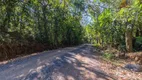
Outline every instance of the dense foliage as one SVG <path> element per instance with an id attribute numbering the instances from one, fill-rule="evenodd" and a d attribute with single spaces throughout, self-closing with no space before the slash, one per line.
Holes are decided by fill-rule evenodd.
<path id="1" fill-rule="evenodd" d="M 66 44 L 70 45 L 73 44 L 77 44 L 81 42 L 83 33 L 82 30 L 83 29 L 80 24 L 81 16 L 81 10 L 83 10 L 83 5 L 82 7 L 80 6 L 84 4 L 80 4 L 82 0 L 77 0 L 79 1 L 73 0 L 52 0 L 54 1 L 48 0 L 1 0 L 0 3 L 0 18 L 0 42 L 12 43 L 15 42 L 31 42 L 46 43 L 46 44 L 55 46 L 60 45 Z"/>
<path id="2" fill-rule="evenodd" d="M 41 51 L 47 48 L 52 48 L 66 46 L 75 45 L 79 44 L 83 42 L 87 42 L 101 46 L 112 46 L 124 51 L 128 51 L 129 52 L 138 50 L 142 50 L 142 1 L 140 0 L 1 0 L 0 3 L 0 44 L 0 58 L 11 56 L 19 55 L 25 53 L 32 53 L 37 51 Z"/>
<path id="3" fill-rule="evenodd" d="M 0 0 L 0 50 L 0 60 L 8 59 L 11 58 L 19 56 L 19 55 L 28 54 L 49 49 L 57 48 L 61 47 L 68 46 L 76 45 L 82 43 L 83 39 L 84 31 L 82 26 L 80 23 L 81 18 L 82 20 L 82 16 L 81 14 L 84 10 L 84 0 Z"/>
<path id="4" fill-rule="evenodd" d="M 92 24 L 86 27 L 87 31 L 87 33 L 85 33 L 89 36 L 87 36 L 88 40 L 96 44 L 100 44 L 103 46 L 109 45 L 117 48 L 121 50 L 124 49 L 122 50 L 126 49 L 129 52 L 136 50 L 142 50 L 141 46 L 142 28 L 142 1 L 140 0 L 103 0 L 95 0 L 94 3 L 94 4 L 89 5 L 88 11 L 89 11 L 92 16 L 93 21 Z M 92 35 L 93 33 L 93 37 Z"/>

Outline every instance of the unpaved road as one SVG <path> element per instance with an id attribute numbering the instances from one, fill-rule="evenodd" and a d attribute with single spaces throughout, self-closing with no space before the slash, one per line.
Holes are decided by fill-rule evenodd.
<path id="1" fill-rule="evenodd" d="M 72 47 L 61 49 L 44 52 L 37 54 L 32 55 L 24 58 L 19 58 L 10 62 L 9 62 L 5 64 L 1 64 L 0 67 L 0 80 L 87 80 L 83 78 L 86 77 L 82 75 L 85 73 L 81 73 L 81 70 L 79 69 L 79 65 L 81 68 L 82 64 L 83 63 L 78 63 L 81 61 L 77 61 L 77 59 L 76 58 L 79 53 L 81 55 L 85 54 L 90 53 L 91 49 L 90 50 L 91 45 L 83 45 L 76 47 Z M 99 71 L 98 74 L 100 73 Z M 91 80 L 90 78 L 89 80 Z"/>
<path id="2" fill-rule="evenodd" d="M 62 49 L 47 51 L 40 53 L 35 54 L 24 58 L 18 58 L 5 64 L 0 64 L 0 80 L 18 80 L 22 78 L 23 77 L 27 76 L 29 72 L 39 67 L 39 66 L 46 65 L 51 63 L 54 58 L 55 60 L 55 58 L 60 56 L 66 54 L 71 51 L 81 47 L 80 45 L 79 47 L 73 48 L 75 47 L 71 47 Z"/>
<path id="3" fill-rule="evenodd" d="M 130 74 L 130 76 L 126 74 L 121 74 L 122 69 L 118 68 L 113 68 L 114 66 L 100 60 L 99 59 L 98 57 L 95 53 L 95 48 L 94 48 L 90 45 L 80 45 L 82 46 L 75 47 L 71 47 L 55 50 L 42 52 L 42 53 L 35 54 L 27 57 L 21 58 L 16 59 L 10 62 L 3 64 L 0 65 L 0 80 L 135 80 Z M 118 74 L 114 74 L 118 72 Z M 139 79 L 135 79 L 138 80 L 140 80 Z M 139 78 L 142 79 L 141 77 Z M 123 79 L 126 78 L 128 79 Z"/>

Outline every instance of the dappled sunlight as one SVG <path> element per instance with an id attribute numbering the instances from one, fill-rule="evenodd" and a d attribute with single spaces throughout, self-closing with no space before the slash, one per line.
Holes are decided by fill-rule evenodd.
<path id="1" fill-rule="evenodd" d="M 83 65 L 91 67 L 99 67 L 100 62 L 98 61 L 94 58 L 94 59 L 88 57 L 80 56 L 82 55 L 77 55 L 76 58 L 77 59 L 81 62 L 84 63 Z"/>
<path id="2" fill-rule="evenodd" d="M 142 54 L 138 51 L 142 51 L 142 0 L 0 0 L 0 80 L 142 80 Z"/>
<path id="3" fill-rule="evenodd" d="M 74 77 L 70 76 L 67 76 L 67 79 L 70 80 L 75 80 Z"/>
<path id="4" fill-rule="evenodd" d="M 46 68 L 49 64 L 49 62 L 53 59 L 60 59 L 60 57 L 59 56 L 64 54 L 68 51 L 75 49 L 71 47 L 66 47 L 68 48 L 53 50 L 49 51 L 45 51 L 41 53 L 35 53 L 31 55 L 14 59 L 15 60 L 7 61 L 7 63 L 3 64 L 5 63 L 0 64 L 0 75 L 1 73 L 0 77 L 3 78 L 9 79 L 12 80 L 10 79 L 14 80 L 12 79 L 16 80 L 20 80 L 22 78 L 26 77 L 28 73 L 31 74 L 33 73 L 30 71 L 37 69 L 36 72 L 39 73 L 40 70 L 38 70 L 40 66 L 46 65 L 46 67 L 45 68 L 41 67 L 44 69 L 46 69 Z M 60 63 L 57 64 L 60 65 Z M 41 75 L 43 74 L 38 74 L 40 75 Z M 40 72 L 41 73 L 44 71 Z"/>
<path id="5" fill-rule="evenodd" d="M 54 76 L 51 76 L 53 80 L 66 80 L 65 77 L 65 75 L 61 73 L 53 73 Z"/>
<path id="6" fill-rule="evenodd" d="M 18 76 L 15 78 L 18 79 L 24 77 L 24 74 L 22 74 Z"/>
<path id="7" fill-rule="evenodd" d="M 43 54 L 37 57 L 38 56 L 31 57 L 30 61 L 23 65 L 17 64 L 18 65 L 16 66 L 18 69 L 15 70 L 20 71 L 22 71 L 15 76 L 13 75 L 10 77 L 14 77 L 14 80 L 118 80 L 126 79 L 135 78 L 132 76 L 136 76 L 137 75 L 132 73 L 131 73 L 126 70 L 122 69 L 121 67 L 117 67 L 113 65 L 108 62 L 105 62 L 100 59 L 96 52 L 94 54 L 93 49 L 95 49 L 91 46 L 84 45 L 84 46 L 79 48 L 79 49 L 72 50 L 68 52 L 64 53 L 61 53 L 64 51 L 58 52 L 60 50 L 58 50 L 54 53 L 48 55 L 48 57 L 45 56 L 45 54 Z M 50 56 L 52 56 L 52 60 L 50 62 L 47 60 L 50 60 Z M 24 68 L 28 68 L 28 70 L 23 73 L 24 72 Z M 15 65 L 16 65 L 16 64 L 10 64 L 9 67 Z M 23 69 L 20 69 L 18 67 L 22 68 Z M 138 75 L 137 76 L 142 76 L 140 75 L 142 74 Z M 53 55 L 56 54 L 56 56 Z M 27 61 L 30 59 L 26 60 Z M 30 66 L 29 68 L 29 64 Z M 12 68 L 11 69 L 12 71 Z M 127 74 L 128 73 L 130 74 Z"/>
<path id="8" fill-rule="evenodd" d="M 113 78 L 108 75 L 98 67 L 100 67 L 100 62 L 98 61 L 94 58 L 90 58 L 88 53 L 90 53 L 86 50 L 79 49 L 81 50 L 77 50 L 69 52 L 66 54 L 59 57 L 56 57 L 56 61 L 55 59 L 50 65 L 47 64 L 40 66 L 35 70 L 33 70 L 29 71 L 29 73 L 24 80 L 42 79 L 53 80 L 94 80 L 98 79 L 107 80 L 112 80 Z"/>

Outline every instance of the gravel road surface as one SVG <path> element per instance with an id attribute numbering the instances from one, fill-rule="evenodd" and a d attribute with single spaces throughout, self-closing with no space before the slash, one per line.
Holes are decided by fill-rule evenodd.
<path id="1" fill-rule="evenodd" d="M 114 66 L 108 63 L 101 60 L 100 60 L 99 56 L 96 55 L 95 48 L 91 46 L 93 45 L 85 44 L 87 45 L 83 45 L 75 47 L 71 47 L 60 49 L 48 51 L 45 51 L 41 53 L 35 53 L 35 54 L 20 58 L 10 61 L 7 63 L 0 63 L 0 80 L 141 80 L 142 78 L 142 77 L 138 77 L 138 75 L 127 71 L 126 70 L 125 75 L 122 68 Z"/>

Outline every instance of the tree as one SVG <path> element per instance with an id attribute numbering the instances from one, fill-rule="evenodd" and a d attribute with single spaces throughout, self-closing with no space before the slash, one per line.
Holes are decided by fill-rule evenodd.
<path id="1" fill-rule="evenodd" d="M 133 41 L 134 37 L 137 37 L 134 35 L 140 35 L 141 31 L 139 20 L 141 20 L 140 18 L 141 10 L 141 4 L 140 0 L 123 0 L 120 2 L 119 0 L 113 1 L 115 0 L 101 0 L 99 1 L 94 1 L 94 3 L 92 4 L 88 4 L 89 6 L 88 12 L 92 15 L 91 16 L 93 19 L 94 20 L 92 24 L 91 22 L 91 27 L 94 26 L 93 30 L 90 32 L 90 34 L 94 32 L 93 31 L 95 31 L 94 36 L 96 36 L 97 34 L 97 38 L 93 38 L 95 39 L 100 43 L 103 45 L 107 45 L 120 47 L 125 46 L 125 47 L 128 52 L 132 52 L 133 50 Z M 98 40 L 98 34 L 99 36 L 99 42 Z"/>

